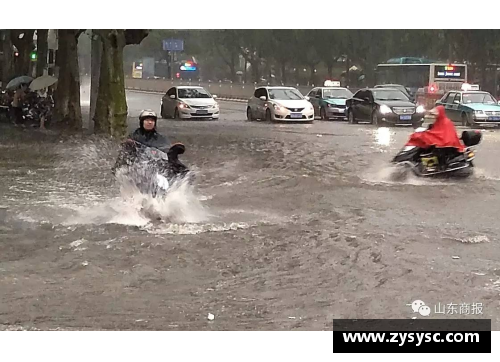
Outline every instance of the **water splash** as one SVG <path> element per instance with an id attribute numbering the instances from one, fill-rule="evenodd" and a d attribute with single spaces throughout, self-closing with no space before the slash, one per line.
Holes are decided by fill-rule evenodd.
<path id="1" fill-rule="evenodd" d="M 143 229 L 150 233 L 155 234 L 193 235 L 203 233 L 214 232 L 233 231 L 247 229 L 256 226 L 243 222 L 226 223 L 218 224 L 213 223 L 203 224 L 171 224 L 159 225 L 149 224 Z"/>
<path id="2" fill-rule="evenodd" d="M 117 173 L 117 180 L 120 190 L 120 196 L 91 207 L 82 207 L 77 210 L 77 214 L 72 216 L 65 221 L 63 225 L 88 224 L 118 224 L 143 227 L 154 221 L 159 221 L 175 223 L 199 223 L 207 221 L 211 215 L 202 203 L 193 186 L 185 179 L 174 182 L 165 196 L 157 198 L 141 193 L 130 179 L 123 173 Z"/>
<path id="3" fill-rule="evenodd" d="M 407 170 L 403 175 L 401 168 L 397 166 L 384 164 L 378 167 L 374 166 L 371 171 L 369 171 L 361 177 L 362 181 L 369 184 L 405 185 L 421 186 L 438 185 L 442 185 L 448 181 L 434 180 L 427 178 L 418 177 L 409 170 Z"/>
<path id="4" fill-rule="evenodd" d="M 500 175 L 496 174 L 491 170 L 487 170 L 479 168 L 476 167 L 474 171 L 474 177 L 478 179 L 485 180 L 500 181 Z"/>

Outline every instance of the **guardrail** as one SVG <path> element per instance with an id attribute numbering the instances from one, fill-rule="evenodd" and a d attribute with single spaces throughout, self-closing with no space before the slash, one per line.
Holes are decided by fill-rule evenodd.
<path id="1" fill-rule="evenodd" d="M 218 83 L 187 81 L 155 79 L 141 79 L 125 78 L 125 89 L 158 92 L 167 92 L 171 87 L 183 85 L 190 85 L 203 87 L 213 94 L 222 99 L 247 100 L 252 96 L 256 88 L 266 85 L 260 84 L 238 84 Z M 303 95 L 307 95 L 314 86 L 298 86 L 297 88 Z"/>

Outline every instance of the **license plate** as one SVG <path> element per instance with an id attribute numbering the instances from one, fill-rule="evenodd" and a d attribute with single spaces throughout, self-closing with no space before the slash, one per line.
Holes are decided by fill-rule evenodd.
<path id="1" fill-rule="evenodd" d="M 412 116 L 410 115 L 401 115 L 400 118 L 400 120 L 411 120 L 412 118 Z"/>
<path id="2" fill-rule="evenodd" d="M 199 114 L 207 114 L 208 112 L 208 110 L 197 110 L 196 113 Z"/>
<path id="3" fill-rule="evenodd" d="M 500 117 L 488 117 L 488 120 L 493 121 L 499 121 L 500 119 Z"/>
<path id="4" fill-rule="evenodd" d="M 295 119 L 300 118 L 302 118 L 302 113 L 291 113 L 290 117 Z"/>

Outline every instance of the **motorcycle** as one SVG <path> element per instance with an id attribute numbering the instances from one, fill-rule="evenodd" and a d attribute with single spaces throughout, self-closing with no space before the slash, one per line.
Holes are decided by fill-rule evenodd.
<path id="1" fill-rule="evenodd" d="M 185 153 L 185 146 L 179 143 L 172 146 L 167 153 L 155 148 L 146 146 L 132 140 L 135 146 L 134 161 L 132 162 L 127 161 L 127 166 L 124 171 L 128 180 L 132 182 L 142 194 L 149 195 L 155 198 L 160 197 L 164 197 L 170 189 L 174 182 L 181 180 L 187 177 L 191 181 L 188 168 L 178 160 L 178 155 Z"/>
<path id="2" fill-rule="evenodd" d="M 475 130 L 473 131 L 463 131 L 460 139 L 466 147 L 463 153 L 452 147 L 446 147 L 442 148 L 433 146 L 427 149 L 423 149 L 415 146 L 406 146 L 392 159 L 392 163 L 395 164 L 398 170 L 394 173 L 393 178 L 398 179 L 405 178 L 409 171 L 419 177 L 440 177 L 438 176 L 466 178 L 473 174 L 474 162 L 476 152 L 474 147 L 481 142 L 482 136 L 481 131 Z M 422 132 L 426 130 L 425 128 L 419 128 L 414 132 Z"/>

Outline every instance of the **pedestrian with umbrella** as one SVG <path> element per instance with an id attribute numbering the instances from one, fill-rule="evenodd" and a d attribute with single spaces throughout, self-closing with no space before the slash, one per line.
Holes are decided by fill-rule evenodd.
<path id="1" fill-rule="evenodd" d="M 23 103 L 26 96 L 26 92 L 28 88 L 27 84 L 21 84 L 15 92 L 11 106 L 11 112 L 12 118 L 14 125 L 19 126 L 25 127 L 24 123 L 23 114 Z"/>
<path id="2" fill-rule="evenodd" d="M 48 88 L 55 84 L 58 80 L 57 78 L 49 75 L 44 75 L 33 80 L 30 85 L 30 89 L 33 91 L 38 91 L 39 99 L 39 103 L 37 108 L 39 108 L 39 113 L 40 129 L 45 129 L 45 122 L 50 119 L 52 111 L 53 105 L 53 101 L 52 96 L 48 94 L 47 89 Z"/>
<path id="3" fill-rule="evenodd" d="M 33 80 L 33 78 L 28 76 L 21 76 L 13 79 L 7 84 L 6 89 L 8 91 L 15 91 L 13 99 L 10 110 L 11 114 L 11 119 L 15 126 L 19 125 L 24 126 L 22 109 L 24 100 L 28 86 Z"/>
<path id="4" fill-rule="evenodd" d="M 7 84 L 6 89 L 7 90 L 17 90 L 22 85 L 29 85 L 33 80 L 33 78 L 29 76 L 21 76 L 13 79 Z"/>

